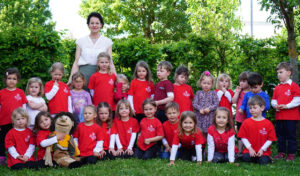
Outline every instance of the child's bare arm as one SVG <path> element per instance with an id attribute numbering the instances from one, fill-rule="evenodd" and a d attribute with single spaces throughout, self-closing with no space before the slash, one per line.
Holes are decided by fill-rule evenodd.
<path id="1" fill-rule="evenodd" d="M 174 100 L 174 94 L 173 96 L 169 96 L 161 100 L 159 100 L 155 101 L 157 106 L 160 105 L 166 104 Z"/>
<path id="2" fill-rule="evenodd" d="M 241 87 L 239 86 L 237 86 L 233 97 L 232 99 L 232 103 L 235 104 L 236 104 L 239 97 L 241 91 Z"/>
<path id="3" fill-rule="evenodd" d="M 163 136 L 156 136 L 154 137 L 145 139 L 144 143 L 145 141 L 145 144 L 149 145 L 150 143 L 159 141 L 163 139 Z"/>

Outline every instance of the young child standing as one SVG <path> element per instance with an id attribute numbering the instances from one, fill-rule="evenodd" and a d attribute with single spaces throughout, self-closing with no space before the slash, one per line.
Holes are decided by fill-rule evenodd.
<path id="1" fill-rule="evenodd" d="M 186 84 L 185 84 L 188 79 L 189 75 L 189 71 L 187 67 L 183 66 L 180 66 L 176 69 L 175 74 L 175 84 L 173 85 L 174 87 L 174 101 L 179 104 L 180 113 L 184 112 L 185 111 L 193 111 L 192 100 L 193 102 L 194 94 L 192 88 L 192 87 Z"/>
<path id="2" fill-rule="evenodd" d="M 103 154 L 103 160 L 110 159 L 110 160 L 115 159 L 115 156 L 117 156 L 117 151 L 116 153 L 115 148 L 116 134 L 117 132 L 113 124 L 112 113 L 112 111 L 108 103 L 104 102 L 100 102 L 97 107 L 97 112 L 98 116 L 96 120 L 96 122 L 102 129 L 102 133 L 104 137 L 103 150 L 105 151 L 100 154 L 104 153 Z"/>
<path id="3" fill-rule="evenodd" d="M 127 77 L 123 74 L 118 74 L 116 78 L 116 92 L 114 93 L 114 97 L 115 103 L 119 103 L 117 102 L 122 99 L 127 99 L 128 97 L 129 82 Z"/>
<path id="4" fill-rule="evenodd" d="M 162 141 L 163 144 L 165 148 L 164 149 L 161 156 L 162 159 L 166 159 L 170 158 L 170 154 L 173 140 L 174 135 L 177 133 L 180 111 L 179 110 L 179 105 L 175 102 L 171 102 L 167 103 L 165 108 L 166 116 L 168 117 L 168 121 L 164 122 L 163 124 L 163 128 L 165 136 Z"/>
<path id="5" fill-rule="evenodd" d="M 72 84 L 73 88 L 74 89 L 70 90 L 71 95 L 72 107 L 73 113 L 75 117 L 78 124 L 82 122 L 84 122 L 83 112 L 85 107 L 92 104 L 91 97 L 89 93 L 83 89 L 83 88 L 85 84 L 85 80 L 84 76 L 81 72 L 77 72 L 72 75 Z"/>
<path id="6" fill-rule="evenodd" d="M 248 82 L 248 78 L 249 72 L 247 71 L 243 71 L 239 76 L 239 85 L 236 89 L 232 101 L 233 104 L 236 104 L 236 109 L 239 110 L 241 105 L 242 105 L 243 99 L 245 94 L 250 91 L 250 88 Z M 241 114 L 237 112 L 235 116 L 236 126 L 237 124 L 237 130 L 239 131 L 240 128 L 242 123 L 246 118 L 246 113 Z M 242 141 L 238 137 L 238 153 L 241 154 L 243 147 Z"/>
<path id="7" fill-rule="evenodd" d="M 154 100 L 157 106 L 157 111 L 155 115 L 160 121 L 162 123 L 166 121 L 167 119 L 164 109 L 165 109 L 165 105 L 169 102 L 173 101 L 174 99 L 173 84 L 168 80 L 168 76 L 171 74 L 172 66 L 170 62 L 166 61 L 163 61 L 159 63 L 157 67 L 157 76 L 160 81 L 160 82 L 157 83 L 155 87 Z"/>
<path id="8" fill-rule="evenodd" d="M 35 152 L 34 138 L 33 134 L 31 130 L 27 128 L 29 117 L 25 109 L 21 108 L 18 108 L 13 111 L 11 118 L 12 119 L 14 128 L 11 129 L 7 134 L 5 138 L 5 147 L 8 151 L 7 156 L 7 165 L 12 169 L 16 170 L 26 168 L 35 168 L 34 157 L 33 153 Z"/>
<path id="9" fill-rule="evenodd" d="M 106 53 L 101 53 L 98 55 L 97 66 L 98 68 L 96 73 L 93 74 L 90 78 L 88 88 L 90 89 L 93 99 L 93 103 L 96 107 L 100 102 L 104 101 L 108 103 L 113 111 L 115 110 L 114 96 L 114 92 L 116 76 L 115 74 L 111 73 L 111 70 L 110 66 L 112 62 L 110 56 Z"/>
<path id="10" fill-rule="evenodd" d="M 154 85 L 152 81 L 151 71 L 148 65 L 145 61 L 139 61 L 136 65 L 133 76 L 133 80 L 131 81 L 129 90 L 128 95 L 128 99 L 131 105 L 131 107 L 135 116 L 139 123 L 145 116 L 142 109 L 142 105 L 145 99 L 152 97 L 154 94 Z"/>
<path id="11" fill-rule="evenodd" d="M 271 153 L 270 147 L 273 141 L 277 140 L 273 124 L 269 120 L 264 118 L 262 114 L 265 108 L 265 101 L 260 95 L 255 95 L 250 98 L 248 103 L 252 117 L 245 120 L 242 125 L 238 133 L 238 135 L 242 140 L 245 147 L 243 154 L 242 160 L 246 162 L 256 162 L 260 164 L 267 164 L 272 162 L 270 157 Z"/>
<path id="12" fill-rule="evenodd" d="M 193 107 L 194 107 L 198 123 L 197 122 L 197 126 L 201 129 L 204 136 L 206 139 L 208 127 L 212 125 L 212 124 L 214 113 L 217 108 L 219 103 L 217 94 L 216 92 L 211 90 L 214 84 L 214 78 L 212 74 L 208 71 L 206 71 L 201 74 L 200 78 L 197 83 L 197 86 L 202 88 L 202 90 L 197 91 L 195 97 L 193 101 Z"/>
<path id="13" fill-rule="evenodd" d="M 125 158 L 129 158 L 133 156 L 134 152 L 133 148 L 134 146 L 137 134 L 139 131 L 139 126 L 138 121 L 134 118 L 132 116 L 133 114 L 128 100 L 123 99 L 118 102 L 116 110 L 116 117 L 114 121 L 114 125 L 115 125 L 117 131 L 117 135 L 116 137 L 120 142 L 120 144 L 117 143 L 118 150 L 117 153 L 118 157 Z"/>
<path id="14" fill-rule="evenodd" d="M 97 116 L 97 113 L 95 108 L 93 105 L 89 105 L 84 108 L 84 119 L 85 121 L 79 124 L 74 134 L 74 139 L 77 144 L 78 148 L 80 151 L 80 155 L 82 163 L 87 164 L 96 164 L 98 158 L 102 157 L 103 153 L 103 148 L 104 136 L 101 129 L 99 125 L 94 122 Z"/>
<path id="15" fill-rule="evenodd" d="M 29 79 L 26 87 L 26 91 L 25 91 L 27 95 L 26 97 L 28 101 L 28 103 L 26 107 L 26 109 L 29 115 L 29 123 L 30 121 L 28 128 L 33 129 L 35 121 L 36 116 L 39 112 L 43 111 L 47 111 L 48 108 L 45 101 L 42 97 L 44 92 L 44 89 L 43 84 L 40 78 L 36 77 L 34 77 Z"/>
<path id="16" fill-rule="evenodd" d="M 19 71 L 15 68 L 10 68 L 5 71 L 4 76 L 4 80 L 6 87 L 0 91 L 0 107 L 1 105 L 0 112 L 0 163 L 1 165 L 5 165 L 5 148 L 4 141 L 5 137 L 8 132 L 12 127 L 12 118 L 11 120 L 12 113 L 16 108 L 21 107 L 25 108 L 26 106 L 27 101 L 25 93 L 20 89 L 16 87 L 18 82 L 20 79 L 20 75 Z"/>
<path id="17" fill-rule="evenodd" d="M 209 127 L 208 132 L 207 138 L 208 150 L 208 162 L 212 162 L 216 163 L 223 162 L 228 162 L 233 163 L 235 158 L 235 134 L 230 116 L 230 112 L 227 108 L 223 107 L 218 107 L 220 108 L 217 108 L 213 122 L 213 125 Z"/>
<path id="18" fill-rule="evenodd" d="M 232 86 L 232 84 L 230 76 L 224 73 L 223 73 L 218 76 L 216 84 L 216 90 L 219 100 L 219 106 L 221 107 L 225 107 L 230 111 L 230 115 L 231 119 L 233 119 L 232 114 L 232 99 L 234 95 L 233 91 L 231 90 Z"/>
<path id="19" fill-rule="evenodd" d="M 50 114 L 50 113 L 42 111 L 38 113 L 35 119 L 35 121 L 33 131 L 36 136 L 35 142 L 36 140 L 36 145 L 38 148 L 37 154 L 37 158 L 38 168 L 43 168 L 48 167 L 45 165 L 45 161 L 43 159 L 45 155 L 46 147 L 50 146 L 58 142 L 58 140 L 62 140 L 64 137 L 64 136 L 60 134 L 56 134 L 56 136 L 51 138 L 48 138 L 50 134 L 51 133 L 50 128 L 52 122 L 52 118 Z"/>
<path id="20" fill-rule="evenodd" d="M 72 109 L 71 95 L 68 86 L 63 82 L 61 80 L 64 73 L 64 67 L 62 63 L 58 62 L 56 62 L 51 66 L 50 71 L 52 79 L 52 80 L 47 82 L 45 85 L 45 95 L 46 97 L 49 101 L 48 105 L 50 114 L 53 116 L 58 113 L 63 111 L 64 112 L 73 112 Z"/>
<path id="21" fill-rule="evenodd" d="M 143 109 L 146 116 L 146 118 L 143 118 L 140 124 L 141 132 L 139 137 L 138 138 L 137 144 L 138 146 L 134 154 L 134 157 L 145 160 L 150 159 L 156 157 L 157 153 L 159 149 L 159 144 L 158 146 L 157 142 L 162 140 L 164 135 L 163 128 L 161 122 L 156 118 L 154 116 L 157 109 L 155 101 L 151 99 L 146 99 L 143 104 Z"/>
<path id="22" fill-rule="evenodd" d="M 276 134 L 278 138 L 278 142 L 277 145 L 279 154 L 275 156 L 276 159 L 280 159 L 285 158 L 285 153 L 286 155 L 286 151 L 288 155 L 285 161 L 291 161 L 295 160 L 295 154 L 297 149 L 296 128 L 296 124 L 300 119 L 299 111 L 300 99 L 300 90 L 299 86 L 290 79 L 292 72 L 292 68 L 290 64 L 286 62 L 283 62 L 277 65 L 277 74 L 280 84 L 275 87 L 271 104 L 276 110 L 275 118 L 276 122 Z"/>
<path id="23" fill-rule="evenodd" d="M 175 158 L 178 148 L 179 148 L 179 155 L 178 158 L 184 160 L 188 160 L 192 161 L 195 159 L 192 157 L 196 156 L 196 159 L 197 163 L 201 164 L 202 162 L 202 147 L 205 143 L 205 138 L 202 136 L 201 131 L 197 126 L 197 121 L 195 113 L 191 111 L 186 111 L 182 113 L 180 118 L 178 130 L 173 139 L 173 143 L 171 151 L 170 161 L 169 165 L 174 165 L 175 163 Z M 181 144 L 181 145 L 180 149 L 179 144 Z"/>
<path id="24" fill-rule="evenodd" d="M 246 112 L 246 117 L 248 118 L 252 117 L 248 104 L 248 101 L 252 96 L 257 95 L 261 96 L 265 101 L 265 108 L 261 115 L 264 117 L 266 117 L 266 111 L 268 111 L 270 107 L 270 105 L 269 96 L 263 91 L 262 90 L 263 83 L 263 79 L 261 75 L 260 74 L 255 72 L 250 72 L 248 78 L 248 83 L 250 87 L 250 92 L 246 93 L 244 96 L 243 101 L 241 107 L 240 105 L 239 113 L 242 114 L 245 112 Z"/>

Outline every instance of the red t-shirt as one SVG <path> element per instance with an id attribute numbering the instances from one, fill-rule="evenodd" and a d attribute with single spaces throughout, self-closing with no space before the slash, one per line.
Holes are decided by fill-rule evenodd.
<path id="1" fill-rule="evenodd" d="M 294 97 L 300 97 L 300 86 L 295 83 L 293 81 L 291 85 L 287 84 L 280 84 L 276 86 L 274 91 L 273 94 L 272 100 L 277 100 L 277 104 L 279 105 L 283 104 L 285 105 L 289 103 L 293 100 Z M 300 120 L 299 109 L 300 108 L 297 107 L 289 109 L 285 109 L 278 111 L 276 111 L 275 118 L 277 120 Z"/>
<path id="2" fill-rule="evenodd" d="M 176 124 L 171 124 L 169 120 L 163 123 L 163 128 L 166 140 L 167 140 L 169 146 L 171 147 L 172 145 L 173 140 L 174 136 L 177 132 L 178 124 L 180 122 L 174 123 Z"/>
<path id="3" fill-rule="evenodd" d="M 197 128 L 197 130 L 195 134 L 192 134 L 188 135 L 184 134 L 181 136 L 179 136 L 179 132 L 176 133 L 173 139 L 173 145 L 179 145 L 179 143 L 181 143 L 181 147 L 189 149 L 191 149 L 195 148 L 195 145 L 202 145 L 206 143 L 206 141 L 201 132 L 199 128 Z"/>
<path id="4" fill-rule="evenodd" d="M 186 84 L 178 85 L 174 84 L 174 101 L 178 103 L 180 112 L 181 113 L 185 111 L 193 111 L 192 100 L 193 102 L 194 94 L 192 88 L 192 87 Z"/>
<path id="5" fill-rule="evenodd" d="M 54 97 L 50 100 L 49 101 L 48 105 L 50 114 L 56 114 L 62 112 L 68 112 L 68 97 L 71 96 L 68 86 L 63 82 L 59 81 L 61 82 L 58 82 L 59 86 L 59 89 Z M 55 81 L 51 80 L 52 81 L 48 81 L 45 85 L 45 93 L 46 93 L 50 92 L 54 85 Z"/>
<path id="6" fill-rule="evenodd" d="M 141 132 L 137 142 L 138 146 L 141 150 L 145 151 L 157 143 L 155 142 L 153 142 L 148 145 L 147 146 L 144 142 L 145 139 L 152 138 L 158 136 L 164 136 L 163 128 L 161 122 L 156 118 L 149 119 L 144 117 L 140 123 Z"/>
<path id="7" fill-rule="evenodd" d="M 163 99 L 167 98 L 167 93 L 172 92 L 173 92 L 173 84 L 168 80 L 163 80 L 165 81 L 161 81 L 156 84 L 155 88 L 154 97 L 154 101 L 162 100 Z M 156 108 L 159 110 L 164 110 L 165 108 L 165 104 L 161 105 L 160 105 Z"/>
<path id="8" fill-rule="evenodd" d="M 231 118 L 232 120 L 232 102 L 228 102 L 230 101 L 226 98 L 228 97 L 225 97 L 225 94 L 223 94 L 219 103 L 219 107 L 223 107 L 227 108 L 230 112 Z M 234 92 L 230 89 L 226 90 L 229 92 L 231 96 L 231 101 L 234 95 Z M 214 91 L 218 92 L 219 90 L 217 89 Z"/>
<path id="9" fill-rule="evenodd" d="M 96 107 L 100 102 L 104 101 L 108 103 L 113 111 L 115 110 L 114 93 L 116 75 L 115 77 L 115 74 L 108 75 L 110 74 L 97 72 L 90 77 L 89 82 L 88 88 L 94 90 L 93 101 L 93 103 Z"/>
<path id="10" fill-rule="evenodd" d="M 28 102 L 25 94 L 22 89 L 16 88 L 15 90 L 11 91 L 5 88 L 1 90 L 0 91 L 0 123 L 1 127 L 3 125 L 10 124 L 12 123 L 11 118 L 12 112 L 16 109 L 20 107 L 22 107 L 22 105 Z"/>
<path id="11" fill-rule="evenodd" d="M 111 128 L 107 128 L 107 123 L 103 122 L 102 125 L 101 130 L 102 128 L 102 133 L 104 136 L 103 135 L 104 139 L 103 148 L 105 150 L 109 150 L 110 138 L 110 137 L 112 134 L 116 134 L 117 132 L 114 126 L 114 123 Z"/>
<path id="12" fill-rule="evenodd" d="M 36 140 L 36 146 L 38 147 L 37 156 L 37 160 L 41 160 L 43 159 L 45 154 L 46 148 L 45 148 L 41 146 L 40 145 L 40 144 L 43 140 L 48 139 L 49 136 L 51 132 L 49 131 L 51 130 L 41 130 L 37 133 Z"/>
<path id="13" fill-rule="evenodd" d="M 150 82 L 150 85 L 148 81 L 143 81 L 136 79 L 135 79 L 131 81 L 130 86 L 128 93 L 128 94 L 133 96 L 133 103 L 136 114 L 143 114 L 142 105 L 145 99 L 150 98 L 153 93 L 154 95 L 154 86 L 153 82 Z"/>
<path id="14" fill-rule="evenodd" d="M 118 136 L 119 134 L 120 141 L 123 147 L 123 150 L 125 150 L 127 149 L 130 142 L 130 140 L 132 133 L 137 133 L 139 130 L 139 126 L 138 121 L 134 118 L 130 117 L 128 121 L 123 121 L 115 117 L 114 124 L 116 128 Z"/>
<path id="15" fill-rule="evenodd" d="M 7 149 L 10 147 L 14 146 L 19 155 L 24 155 L 26 152 L 30 144 L 34 145 L 34 138 L 33 134 L 31 130 L 27 128 L 25 130 L 21 131 L 19 131 L 14 128 L 12 128 L 7 134 L 5 138 L 5 148 Z M 21 163 L 26 163 L 18 159 L 14 159 L 8 152 L 7 155 L 7 163 L 8 167 L 10 167 L 16 164 Z M 30 161 L 34 161 L 34 155 L 33 155 L 27 160 Z"/>
<path id="16" fill-rule="evenodd" d="M 221 134 L 217 131 L 214 125 L 213 125 L 208 128 L 208 134 L 212 136 L 214 140 L 215 150 L 215 151 L 223 153 L 227 153 L 228 151 L 228 142 L 229 138 L 235 135 L 235 133 L 232 128 L 228 131 L 226 131 Z"/>
<path id="17" fill-rule="evenodd" d="M 247 139 L 251 145 L 251 147 L 256 151 L 254 152 L 258 152 L 265 143 L 268 140 L 272 141 L 276 141 L 277 140 L 273 124 L 267 119 L 264 119 L 260 121 L 256 121 L 251 118 L 249 118 L 244 121 L 238 133 L 238 137 Z M 264 153 L 263 155 L 271 156 L 271 152 L 270 147 Z M 243 152 L 244 153 L 249 153 L 248 149 L 246 147 Z"/>
<path id="18" fill-rule="evenodd" d="M 103 132 L 101 128 L 98 124 L 94 123 L 93 125 L 89 126 L 85 125 L 83 121 L 82 123 L 79 124 L 74 134 L 74 138 L 78 138 L 78 148 L 80 151 L 80 156 L 89 156 L 93 155 L 93 150 L 95 147 L 98 141 L 104 140 L 104 137 L 102 133 Z"/>

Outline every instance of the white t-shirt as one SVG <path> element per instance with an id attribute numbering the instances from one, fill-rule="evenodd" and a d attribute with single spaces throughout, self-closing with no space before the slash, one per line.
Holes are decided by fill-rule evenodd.
<path id="1" fill-rule="evenodd" d="M 33 126 L 35 122 L 35 119 L 36 115 L 41 111 L 37 110 L 34 110 L 29 107 L 27 103 L 26 105 L 26 109 L 28 113 L 29 117 L 30 125 L 32 125 Z M 28 101 L 33 101 L 35 103 L 42 103 L 46 104 L 45 100 L 41 97 L 32 97 L 31 95 L 27 95 L 26 97 Z"/>
<path id="2" fill-rule="evenodd" d="M 113 44 L 112 40 L 106 37 L 102 36 L 99 37 L 95 44 L 92 41 L 88 35 L 77 40 L 76 43 L 81 49 L 81 55 L 78 62 L 78 66 L 83 65 L 96 65 L 97 63 L 97 56 L 102 52 L 106 52 L 109 47 Z"/>

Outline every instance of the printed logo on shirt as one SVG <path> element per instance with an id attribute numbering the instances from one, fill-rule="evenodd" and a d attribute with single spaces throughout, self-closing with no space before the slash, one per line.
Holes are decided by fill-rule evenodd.
<path id="1" fill-rule="evenodd" d="M 176 128 L 173 132 L 175 135 L 177 132 Z"/>
<path id="2" fill-rule="evenodd" d="M 111 85 L 115 84 L 114 83 L 113 79 L 110 79 L 108 83 Z"/>
<path id="3" fill-rule="evenodd" d="M 160 90 L 165 90 L 165 88 L 163 87 L 159 87 Z"/>
<path id="4" fill-rule="evenodd" d="M 21 94 L 18 94 L 13 97 L 18 101 L 20 101 L 22 99 L 20 95 Z"/>
<path id="5" fill-rule="evenodd" d="M 290 96 L 291 94 L 291 92 L 289 88 L 285 93 L 286 96 Z"/>
<path id="6" fill-rule="evenodd" d="M 29 142 L 30 138 L 30 135 L 29 135 L 25 138 L 25 142 Z"/>
<path id="7" fill-rule="evenodd" d="M 88 136 L 90 137 L 92 141 L 96 140 L 96 136 L 94 132 Z"/>
<path id="8" fill-rule="evenodd" d="M 151 89 L 149 85 L 146 89 L 146 92 L 150 93 L 151 91 Z"/>
<path id="9" fill-rule="evenodd" d="M 106 133 L 109 134 L 110 134 L 111 129 L 108 129 Z"/>
<path id="10" fill-rule="evenodd" d="M 188 97 L 190 97 L 190 95 L 186 90 L 183 94 L 183 96 Z"/>
<path id="11" fill-rule="evenodd" d="M 65 86 L 64 91 L 66 93 L 68 93 L 68 90 Z"/>
<path id="12" fill-rule="evenodd" d="M 153 132 L 155 131 L 155 129 L 151 124 L 148 128 L 148 131 Z"/>
<path id="13" fill-rule="evenodd" d="M 267 132 L 265 128 L 264 128 L 260 130 L 259 129 L 259 133 L 263 135 L 267 135 Z"/>
<path id="14" fill-rule="evenodd" d="M 132 128 L 130 127 L 127 131 L 127 133 L 131 134 L 132 132 Z"/>

